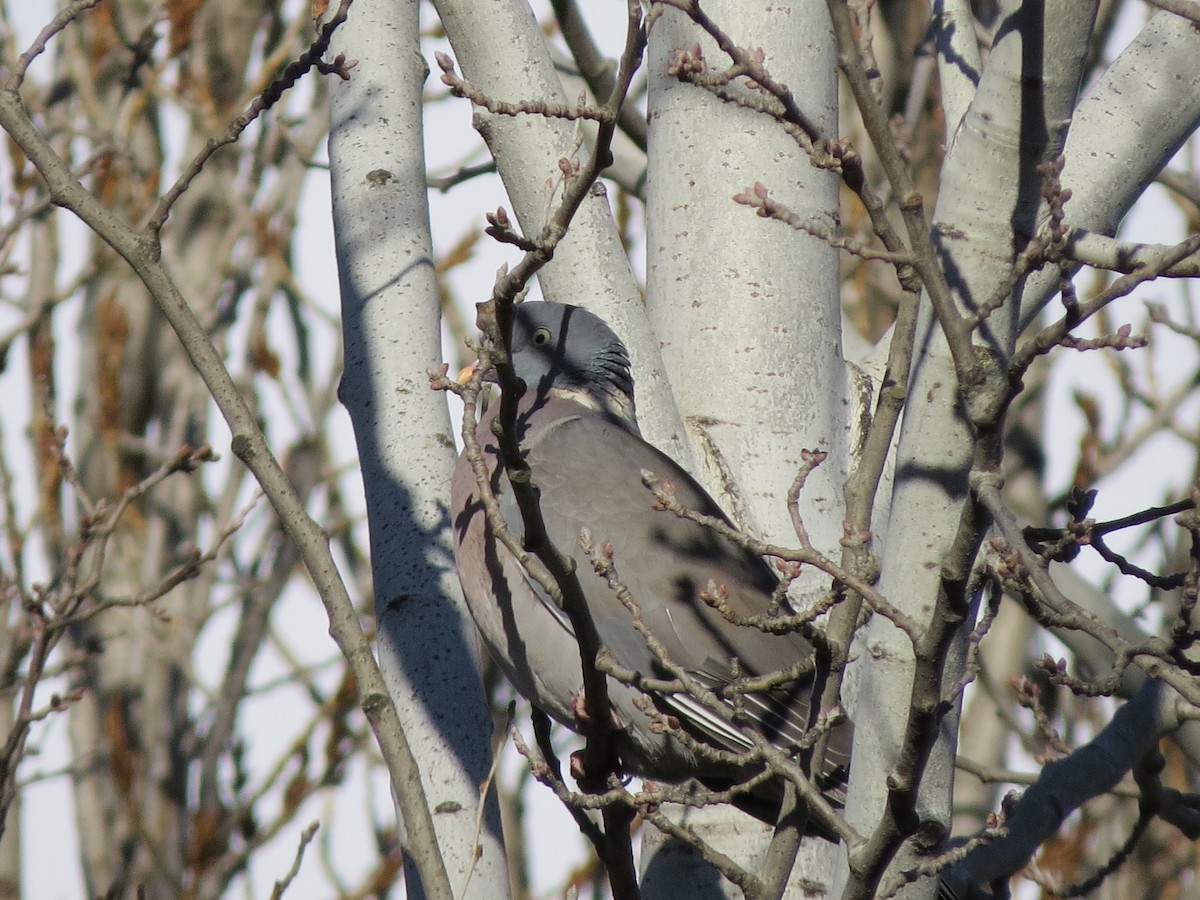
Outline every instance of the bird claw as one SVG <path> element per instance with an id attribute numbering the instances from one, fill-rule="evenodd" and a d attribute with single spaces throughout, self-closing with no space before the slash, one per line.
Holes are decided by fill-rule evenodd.
<path id="1" fill-rule="evenodd" d="M 572 709 L 577 733 L 585 737 L 610 733 L 623 730 L 626 726 L 613 711 L 607 723 L 602 723 L 592 715 L 587 705 L 586 693 L 581 690 L 572 697 Z"/>
<path id="2" fill-rule="evenodd" d="M 607 772 L 596 774 L 590 772 L 587 763 L 587 750 L 579 750 L 572 753 L 570 757 L 570 772 L 573 779 L 583 792 L 593 794 L 601 793 L 607 789 Z"/>
<path id="3" fill-rule="evenodd" d="M 582 690 L 575 694 L 572 700 L 572 707 L 577 733 L 584 736 L 594 735 L 600 733 L 599 723 L 592 715 L 587 705 L 586 693 Z"/>

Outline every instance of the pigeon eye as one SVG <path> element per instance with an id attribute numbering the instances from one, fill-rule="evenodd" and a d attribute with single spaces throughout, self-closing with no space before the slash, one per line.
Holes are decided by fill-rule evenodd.
<path id="1" fill-rule="evenodd" d="M 551 333 L 549 329 L 545 327 L 540 327 L 533 333 L 533 345 L 540 346 L 547 344 L 551 338 Z"/>

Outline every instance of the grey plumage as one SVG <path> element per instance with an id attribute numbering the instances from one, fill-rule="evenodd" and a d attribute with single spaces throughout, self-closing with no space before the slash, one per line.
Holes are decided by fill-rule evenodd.
<path id="1" fill-rule="evenodd" d="M 547 532 L 559 552 L 575 556 L 582 593 L 601 640 L 621 666 L 655 678 L 667 675 L 612 589 L 594 573 L 578 542 L 586 528 L 597 546 L 610 542 L 618 575 L 639 606 L 643 620 L 671 658 L 701 684 L 716 690 L 740 677 L 764 675 L 812 658 L 812 646 L 798 634 L 777 635 L 732 624 L 699 597 L 712 583 L 727 591 L 727 603 L 741 617 L 766 614 L 779 580 L 762 560 L 706 527 L 654 509 L 654 497 L 640 480 L 644 469 L 671 483 L 682 506 L 725 519 L 717 505 L 681 467 L 641 438 L 634 414 L 633 387 L 626 348 L 602 320 L 580 308 L 549 302 L 529 302 L 515 311 L 512 345 L 514 370 L 527 387 L 518 407 L 518 436 L 539 497 Z M 452 505 L 458 567 L 466 599 L 488 649 L 521 694 L 568 727 L 575 726 L 573 702 L 582 685 L 580 661 L 569 620 L 487 529 L 474 473 L 464 453 L 453 472 Z M 623 765 L 632 772 L 665 781 L 696 777 L 709 782 L 736 774 L 653 729 L 640 693 L 609 678 L 613 709 L 625 727 L 616 740 Z M 789 748 L 808 729 L 812 674 L 768 694 L 746 695 L 742 703 L 746 724 L 780 748 Z M 745 733 L 686 694 L 656 696 L 654 704 L 710 746 L 735 752 L 752 746 Z M 494 403 L 476 430 L 508 529 L 519 537 L 523 526 L 504 475 L 491 422 L 500 406 Z M 828 797 L 840 802 L 852 731 L 848 724 L 833 729 L 823 782 Z"/>

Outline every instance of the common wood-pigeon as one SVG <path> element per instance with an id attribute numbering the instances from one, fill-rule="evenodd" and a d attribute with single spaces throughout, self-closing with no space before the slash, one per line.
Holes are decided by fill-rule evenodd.
<path id="1" fill-rule="evenodd" d="M 813 646 L 797 633 L 771 634 L 754 627 L 734 625 L 700 596 L 715 585 L 738 616 L 767 614 L 779 580 L 765 562 L 708 527 L 655 508 L 655 497 L 642 481 L 644 470 L 671 484 L 682 506 L 726 520 L 718 506 L 687 472 L 641 437 L 634 412 L 633 382 L 626 348 L 605 322 L 582 308 L 547 301 L 522 303 L 515 309 L 511 345 L 514 371 L 527 388 L 518 405 L 517 432 L 539 499 L 547 533 L 558 552 L 574 556 L 582 593 L 600 639 L 620 666 L 655 678 L 669 677 L 608 582 L 595 574 L 579 543 L 585 528 L 596 546 L 609 542 L 620 581 L 632 594 L 648 627 L 673 661 L 702 685 L 715 691 L 739 678 L 766 675 L 812 658 Z M 466 600 L 486 646 L 515 687 L 540 709 L 576 731 L 582 680 L 579 653 L 569 618 L 488 529 L 476 477 L 464 451 L 452 475 L 452 507 L 458 569 Z M 655 708 L 678 719 L 684 729 L 709 747 L 740 752 L 752 746 L 743 729 L 754 729 L 777 747 L 791 749 L 808 728 L 813 675 L 767 693 L 743 696 L 738 726 L 685 693 L 654 696 Z M 609 695 L 620 726 L 615 740 L 624 769 L 665 782 L 695 777 L 712 785 L 735 774 L 653 726 L 643 694 L 609 677 Z M 519 539 L 524 527 L 503 469 L 492 424 L 501 404 L 494 402 L 482 418 L 476 431 L 496 497 L 510 531 Z M 833 729 L 820 786 L 834 803 L 841 803 L 853 729 L 845 722 Z"/>

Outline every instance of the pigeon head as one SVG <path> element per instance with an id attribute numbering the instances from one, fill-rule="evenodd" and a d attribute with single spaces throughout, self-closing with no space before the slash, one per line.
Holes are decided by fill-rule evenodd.
<path id="1" fill-rule="evenodd" d="M 580 307 L 549 301 L 533 301 L 520 304 L 514 310 L 512 338 L 512 361 L 516 376 L 541 398 L 551 395 L 565 396 L 613 416 L 636 431 L 633 384 L 628 353 L 622 341 L 602 319 Z"/>

